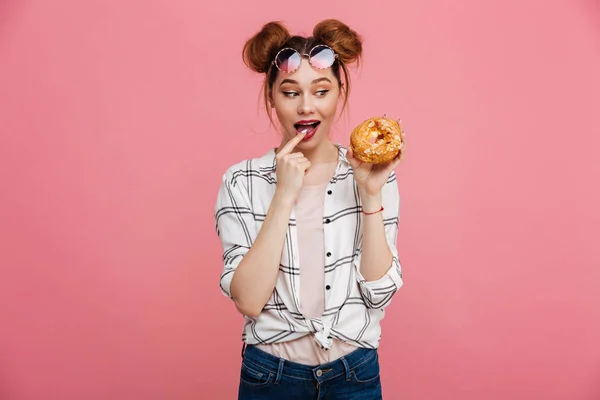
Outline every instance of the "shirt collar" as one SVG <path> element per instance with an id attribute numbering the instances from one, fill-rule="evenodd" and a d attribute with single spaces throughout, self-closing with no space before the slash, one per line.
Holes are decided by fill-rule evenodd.
<path id="1" fill-rule="evenodd" d="M 258 159 L 259 172 L 264 175 L 267 175 L 275 173 L 276 166 L 275 153 L 275 148 L 271 148 L 268 152 Z M 338 149 L 338 166 L 341 164 L 350 165 L 346 157 L 347 149 L 339 144 L 334 144 Z"/>

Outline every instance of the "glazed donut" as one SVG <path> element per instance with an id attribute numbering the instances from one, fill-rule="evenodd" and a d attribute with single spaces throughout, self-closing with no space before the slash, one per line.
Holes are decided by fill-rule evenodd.
<path id="1" fill-rule="evenodd" d="M 395 158 L 399 153 L 404 151 L 405 134 L 399 122 L 398 121 L 385 117 L 375 117 L 367 119 L 360 124 L 351 132 L 350 139 L 350 145 L 354 156 L 362 162 L 376 164 L 381 164 L 389 162 Z"/>

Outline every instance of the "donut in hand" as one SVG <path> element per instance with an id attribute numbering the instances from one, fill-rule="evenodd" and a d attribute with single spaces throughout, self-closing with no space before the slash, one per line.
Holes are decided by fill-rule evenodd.
<path id="1" fill-rule="evenodd" d="M 351 132 L 350 139 L 350 146 L 354 156 L 362 162 L 374 164 L 382 164 L 392 161 L 399 153 L 404 151 L 404 146 L 405 136 L 399 121 L 394 120 L 386 117 L 374 117 L 366 120 L 360 124 Z"/>

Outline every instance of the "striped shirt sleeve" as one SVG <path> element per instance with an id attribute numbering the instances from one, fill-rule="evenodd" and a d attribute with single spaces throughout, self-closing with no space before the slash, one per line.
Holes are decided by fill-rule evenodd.
<path id="1" fill-rule="evenodd" d="M 400 203 L 399 191 L 395 174 L 392 174 L 390 178 L 383 188 L 382 198 L 384 210 L 384 227 L 387 240 L 392 256 L 392 262 L 386 274 L 381 278 L 375 281 L 367 281 L 360 272 L 360 267 L 362 255 L 362 251 L 358 252 L 353 261 L 357 273 L 357 277 L 361 293 L 367 307 L 383 309 L 389 305 L 393 296 L 403 284 L 401 265 L 399 261 L 397 246 L 396 244 L 398 231 Z"/>
<path id="2" fill-rule="evenodd" d="M 235 174 L 229 170 L 223 176 L 221 185 L 218 191 L 214 212 L 216 232 L 221 241 L 223 252 L 223 267 L 220 279 L 220 287 L 223 294 L 232 299 L 230 287 L 235 270 L 250 248 L 255 237 L 256 237 L 254 216 L 250 204 L 250 199 L 240 180 L 235 178 Z"/>

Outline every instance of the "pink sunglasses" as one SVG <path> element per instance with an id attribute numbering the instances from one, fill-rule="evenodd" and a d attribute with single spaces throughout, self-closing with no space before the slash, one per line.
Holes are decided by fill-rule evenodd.
<path id="1" fill-rule="evenodd" d="M 308 58 L 311 65 L 316 69 L 325 69 L 331 67 L 338 55 L 327 45 L 317 45 L 310 50 L 309 54 L 305 54 Z M 297 70 L 301 64 L 302 56 L 299 52 L 292 48 L 284 48 L 278 52 L 272 64 L 276 66 L 281 71 L 288 74 Z"/>

